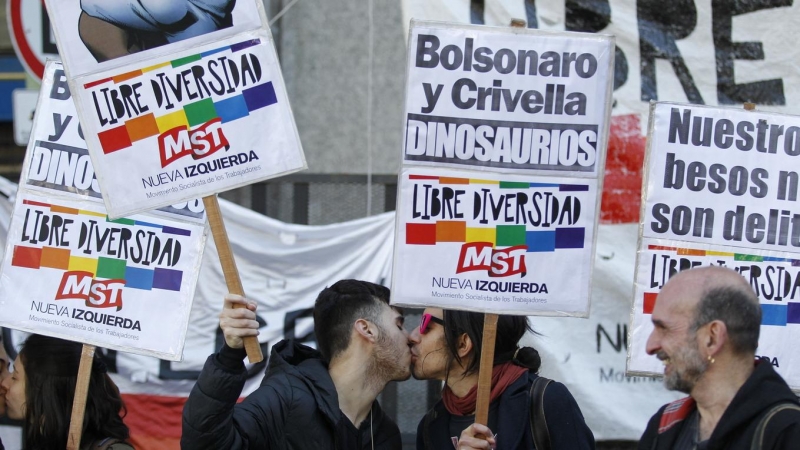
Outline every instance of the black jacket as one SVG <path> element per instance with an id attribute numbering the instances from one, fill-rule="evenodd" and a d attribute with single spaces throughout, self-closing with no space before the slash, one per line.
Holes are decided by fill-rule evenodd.
<path id="1" fill-rule="evenodd" d="M 338 396 L 325 364 L 315 349 L 284 340 L 273 346 L 266 375 L 260 387 L 239 404 L 236 404 L 246 380 L 246 371 L 243 363 L 244 351 L 233 350 L 226 346 L 217 354 L 210 356 L 184 407 L 181 448 L 186 450 L 291 449 L 345 449 L 339 438 L 339 431 L 347 419 L 339 409 Z M 400 433 L 396 424 L 383 414 L 376 400 L 372 406 L 373 419 L 368 416 L 357 431 L 363 449 L 372 449 L 371 436 L 374 436 L 374 449 L 386 450 L 401 449 Z"/>
<path id="2" fill-rule="evenodd" d="M 707 450 L 749 450 L 759 421 L 770 408 L 778 404 L 788 402 L 798 404 L 798 400 L 785 382 L 773 369 L 771 365 L 765 362 L 758 362 L 753 373 L 738 391 L 720 419 L 708 441 Z M 692 400 L 682 399 L 664 406 L 651 418 L 639 444 L 639 450 L 652 450 L 671 449 L 686 421 L 681 418 L 686 417 L 696 408 Z M 795 450 L 800 448 L 800 411 L 784 410 L 773 417 L 765 433 L 763 450 Z M 667 417 L 662 421 L 664 410 L 672 405 L 672 409 L 681 404 L 686 405 L 682 413 L 675 413 L 672 418 Z"/>
<path id="3" fill-rule="evenodd" d="M 497 450 L 506 450 L 535 449 L 531 433 L 530 416 L 531 402 L 529 393 L 533 380 L 539 376 L 529 371 L 528 376 L 523 376 L 510 385 L 490 406 L 490 411 L 496 408 L 498 427 L 491 431 L 497 435 Z M 546 387 L 544 398 L 544 410 L 553 450 L 591 450 L 595 448 L 594 436 L 586 424 L 579 407 L 570 392 L 563 384 L 553 381 Z M 446 450 L 454 448 L 449 431 L 449 423 L 451 415 L 440 400 L 419 424 L 417 431 L 417 450 Z M 425 428 L 429 439 L 426 443 Z M 426 419 L 431 419 L 426 428 Z"/>

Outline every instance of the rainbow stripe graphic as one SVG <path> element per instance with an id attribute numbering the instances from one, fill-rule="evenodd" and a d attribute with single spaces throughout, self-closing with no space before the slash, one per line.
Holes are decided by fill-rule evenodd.
<path id="1" fill-rule="evenodd" d="M 438 221 L 434 223 L 406 223 L 406 245 L 433 245 L 444 242 L 469 243 L 478 242 L 489 242 L 495 247 L 507 247 L 525 245 L 528 252 L 552 252 L 558 249 L 577 249 L 584 248 L 585 234 L 585 227 L 566 227 L 543 231 L 528 231 L 525 225 L 497 225 L 493 227 L 468 227 L 466 221 Z M 409 175 L 409 180 L 424 180 L 441 184 L 480 185 L 493 185 L 503 189 L 556 188 L 560 191 L 580 192 L 589 190 L 589 185 L 518 182 L 508 182 L 493 180 L 415 175 Z"/>
<path id="2" fill-rule="evenodd" d="M 173 112 L 157 117 L 151 113 L 126 121 L 121 125 L 104 131 L 98 134 L 103 152 L 106 154 L 132 147 L 133 143 L 165 132 L 178 127 L 190 128 L 218 118 L 224 123 L 247 117 L 253 111 L 277 103 L 277 97 L 272 82 L 267 82 L 243 90 L 240 94 L 218 101 L 208 98 L 187 104 Z M 84 88 L 88 89 L 108 83 L 116 84 L 134 79 L 146 73 L 166 67 L 175 68 L 198 61 L 208 56 L 228 50 L 234 53 L 259 44 L 261 39 L 253 39 L 170 61 L 85 84 Z"/>
<path id="3" fill-rule="evenodd" d="M 122 279 L 126 281 L 125 287 L 146 290 L 159 289 L 173 291 L 180 291 L 183 272 L 179 270 L 163 268 L 150 269 L 135 267 L 129 267 L 126 260 L 106 257 L 90 258 L 71 254 L 73 250 L 46 246 L 40 248 L 20 245 L 14 245 L 11 266 L 34 269 L 49 268 L 67 271 L 83 271 L 92 273 L 93 277 L 109 279 Z M 48 208 L 53 213 L 102 217 L 109 223 L 143 226 L 158 229 L 163 233 L 184 236 L 191 236 L 191 230 L 176 228 L 128 219 L 111 220 L 104 214 L 91 211 L 70 208 L 39 202 L 24 200 L 23 204 Z"/>
<path id="4" fill-rule="evenodd" d="M 672 252 L 677 255 L 692 256 L 715 256 L 731 258 L 735 261 L 750 262 L 772 262 L 789 263 L 793 267 L 800 267 L 800 260 L 788 258 L 770 257 L 740 253 L 715 251 L 676 247 L 653 245 L 649 245 L 647 250 Z M 784 304 L 761 304 L 762 312 L 762 325 L 783 326 L 790 324 L 800 324 L 800 302 L 788 302 Z M 644 293 L 643 304 L 643 313 L 647 315 L 652 314 L 657 299 L 658 293 Z"/>

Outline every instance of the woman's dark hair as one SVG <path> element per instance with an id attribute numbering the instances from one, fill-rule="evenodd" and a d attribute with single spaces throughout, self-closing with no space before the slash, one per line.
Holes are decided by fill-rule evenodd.
<path id="1" fill-rule="evenodd" d="M 494 366 L 511 361 L 518 365 L 538 373 L 541 361 L 538 351 L 531 347 L 518 348 L 518 343 L 527 331 L 537 334 L 530 325 L 527 316 L 505 315 L 498 315 L 494 360 Z M 484 314 L 475 312 L 451 310 L 444 310 L 444 332 L 446 345 L 451 359 L 463 364 L 462 359 L 458 354 L 458 339 L 465 332 L 473 344 L 472 358 L 462 375 L 466 376 L 477 372 L 480 365 L 484 320 Z"/>
<path id="2" fill-rule="evenodd" d="M 31 335 L 26 341 L 19 353 L 24 367 L 25 379 L 26 412 L 23 421 L 25 448 L 31 450 L 66 448 L 78 371 L 83 347 L 80 343 L 38 335 Z M 95 353 L 89 385 L 81 442 L 90 443 L 107 438 L 129 439 L 129 431 L 122 419 L 126 413 L 119 391 L 106 372 L 106 367 L 99 354 Z"/>

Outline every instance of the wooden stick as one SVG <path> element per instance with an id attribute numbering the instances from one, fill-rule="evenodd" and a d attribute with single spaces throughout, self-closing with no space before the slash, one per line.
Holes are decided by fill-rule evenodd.
<path id="1" fill-rule="evenodd" d="M 484 323 L 481 354 L 478 383 L 475 422 L 488 426 L 488 416 L 490 400 L 492 372 L 493 367 L 498 315 L 494 314 L 486 313 L 484 319 Z"/>
<path id="2" fill-rule="evenodd" d="M 67 444 L 67 450 L 78 450 L 80 447 L 85 411 L 87 397 L 95 348 L 93 345 L 83 344 L 75 390 Z"/>
<path id="3" fill-rule="evenodd" d="M 211 195 L 203 198 L 206 213 L 210 224 L 213 237 L 218 253 L 227 287 L 229 292 L 236 295 L 245 296 L 243 286 L 236 265 L 228 237 L 225 228 L 217 197 L 216 195 Z M 257 363 L 263 361 L 263 355 L 258 341 L 255 336 L 244 337 L 244 346 L 246 350 L 248 358 L 251 363 Z"/>

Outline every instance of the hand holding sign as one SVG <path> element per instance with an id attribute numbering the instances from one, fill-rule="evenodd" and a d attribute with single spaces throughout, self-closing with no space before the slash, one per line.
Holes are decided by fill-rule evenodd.
<path id="1" fill-rule="evenodd" d="M 458 441 L 458 450 L 481 449 L 494 449 L 496 446 L 496 440 L 490 429 L 486 426 L 479 423 L 474 423 L 468 427 L 462 432 Z M 484 440 L 481 436 L 487 436 Z"/>
<path id="2" fill-rule="evenodd" d="M 220 328 L 222 329 L 226 344 L 232 348 L 242 348 L 246 337 L 254 337 L 258 335 L 258 331 L 259 325 L 256 319 L 255 311 L 257 306 L 255 302 L 247 301 L 244 297 L 234 294 L 227 294 L 225 297 L 224 307 L 220 314 Z"/>

